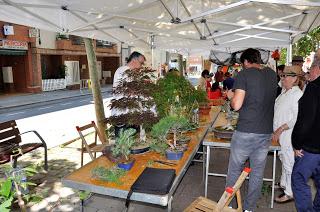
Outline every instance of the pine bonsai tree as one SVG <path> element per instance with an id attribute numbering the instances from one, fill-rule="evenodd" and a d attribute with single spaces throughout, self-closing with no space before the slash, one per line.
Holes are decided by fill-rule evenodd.
<path id="1" fill-rule="evenodd" d="M 118 115 L 114 115 L 109 118 L 110 124 L 116 125 L 120 123 L 122 124 L 140 126 L 140 141 L 146 141 L 145 129 L 150 129 L 154 123 L 158 122 L 158 118 L 155 112 L 155 104 L 151 94 L 155 90 L 156 86 L 152 81 L 151 78 L 153 75 L 154 70 L 147 68 L 143 68 L 141 69 L 129 70 L 125 71 L 124 76 L 120 81 L 117 87 L 114 89 L 113 94 L 119 97 L 111 101 L 110 108 L 118 110 L 122 112 Z"/>

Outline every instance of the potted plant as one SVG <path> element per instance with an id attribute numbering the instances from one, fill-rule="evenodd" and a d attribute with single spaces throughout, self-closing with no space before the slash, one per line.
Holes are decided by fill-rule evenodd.
<path id="1" fill-rule="evenodd" d="M 198 104 L 207 102 L 207 96 L 206 92 L 197 90 L 192 85 L 186 78 L 177 74 L 173 72 L 168 72 L 164 78 L 160 79 L 157 83 L 156 89 L 152 93 L 153 98 L 156 104 L 159 117 L 162 118 L 169 115 L 172 105 L 176 105 L 176 100 L 178 96 L 179 99 L 179 104 L 185 117 L 190 120 L 192 119 L 192 111 L 198 107 Z"/>
<path id="2" fill-rule="evenodd" d="M 116 141 L 114 145 L 111 149 L 112 155 L 118 163 L 118 167 L 123 169 L 126 170 L 130 170 L 132 167 L 135 161 L 134 159 L 129 157 L 131 153 L 130 151 L 132 147 L 135 143 L 134 135 L 136 131 L 135 130 L 135 129 L 130 128 L 126 130 L 121 130 L 118 138 L 116 138 Z"/>
<path id="3" fill-rule="evenodd" d="M 147 68 L 141 68 L 143 69 L 129 70 L 125 72 L 125 77 L 121 80 L 118 86 L 114 89 L 113 93 L 118 96 L 122 96 L 120 98 L 116 98 L 111 101 L 110 108 L 122 111 L 120 114 L 114 115 L 108 119 L 110 123 L 114 125 L 118 125 L 119 123 L 124 124 L 131 126 L 139 126 L 139 141 L 135 144 L 140 145 L 146 143 L 146 130 L 150 130 L 153 124 L 159 120 L 156 113 L 155 108 L 155 103 L 151 95 L 156 86 L 151 79 L 153 75 L 154 70 Z M 139 149 L 136 153 L 142 153 Z M 142 149 L 148 150 L 148 147 Z"/>
<path id="4" fill-rule="evenodd" d="M 166 156 L 168 160 L 179 160 L 183 156 L 184 148 L 185 147 L 177 145 L 177 134 L 182 130 L 183 130 L 189 126 L 189 121 L 185 117 L 170 115 L 161 119 L 158 123 L 153 126 L 151 133 L 154 138 L 159 142 L 158 145 L 153 145 L 156 147 L 164 147 L 163 143 L 167 143 L 167 147 L 165 151 Z M 173 138 L 172 142 L 166 138 L 170 132 L 174 133 L 173 134 Z M 162 151 L 164 150 L 163 148 Z"/>

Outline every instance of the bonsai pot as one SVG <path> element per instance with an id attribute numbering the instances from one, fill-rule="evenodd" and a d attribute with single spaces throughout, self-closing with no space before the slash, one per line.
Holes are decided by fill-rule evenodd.
<path id="1" fill-rule="evenodd" d="M 199 108 L 199 114 L 202 115 L 208 115 L 209 114 L 211 110 L 211 106 L 205 105 L 201 106 Z"/>
<path id="2" fill-rule="evenodd" d="M 184 153 L 184 151 L 182 150 L 175 150 L 167 149 L 166 152 L 166 156 L 167 160 L 180 160 L 182 157 Z"/>
<path id="3" fill-rule="evenodd" d="M 128 171 L 133 167 L 135 160 L 136 159 L 132 159 L 128 161 L 119 162 L 117 165 L 118 167 L 127 171 Z"/>
<path id="4" fill-rule="evenodd" d="M 141 154 L 146 152 L 150 150 L 150 147 L 148 146 L 146 147 L 138 148 L 134 148 L 130 150 L 130 153 L 133 154 Z"/>

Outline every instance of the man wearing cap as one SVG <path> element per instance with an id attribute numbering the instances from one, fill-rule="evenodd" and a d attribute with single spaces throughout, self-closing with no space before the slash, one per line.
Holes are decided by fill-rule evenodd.
<path id="1" fill-rule="evenodd" d="M 291 185 L 291 176 L 294 163 L 294 152 L 292 147 L 291 138 L 292 131 L 297 118 L 298 110 L 298 102 L 301 97 L 303 93 L 298 86 L 301 74 L 301 70 L 299 66 L 285 66 L 283 71 L 280 76 L 281 78 L 282 91 L 275 101 L 273 126 L 274 130 L 273 136 L 273 140 L 279 141 L 281 147 L 281 151 L 279 153 L 279 157 L 282 162 L 282 171 L 280 185 L 284 192 L 274 200 L 278 203 L 284 203 L 293 200 L 293 197 Z"/>
<path id="2" fill-rule="evenodd" d="M 244 51 L 239 59 L 243 65 L 244 70 L 239 73 L 235 80 L 233 88 L 234 92 L 230 89 L 227 94 L 228 98 L 231 99 L 231 105 L 234 110 L 239 111 L 239 117 L 237 129 L 233 134 L 231 144 L 227 178 L 226 181 L 226 187 L 233 186 L 238 178 L 246 161 L 249 160 L 252 171 L 250 175 L 248 192 L 244 204 L 245 211 L 254 211 L 256 208 L 256 204 L 261 194 L 261 191 L 267 155 L 271 140 L 273 129 L 274 103 L 276 98 L 277 82 L 276 72 L 269 68 L 261 66 L 262 61 L 260 51 L 251 48 Z"/>
<path id="3" fill-rule="evenodd" d="M 299 102 L 299 107 L 297 120 L 292 133 L 292 145 L 296 156 L 292 174 L 292 189 L 296 207 L 298 212 L 307 212 L 320 211 L 320 142 L 319 138 L 320 132 L 320 61 L 320 55 L 318 54 L 311 66 L 310 71 L 310 81 L 306 87 L 305 91 Z M 313 178 L 317 189 L 317 192 L 314 200 L 312 202 L 310 187 L 307 183 L 311 177 Z"/>

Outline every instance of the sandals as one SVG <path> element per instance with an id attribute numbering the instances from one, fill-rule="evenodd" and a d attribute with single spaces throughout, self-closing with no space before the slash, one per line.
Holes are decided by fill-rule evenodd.
<path id="1" fill-rule="evenodd" d="M 278 203 L 285 203 L 293 201 L 294 199 L 293 197 L 289 196 L 284 193 L 275 198 L 275 202 Z"/>

